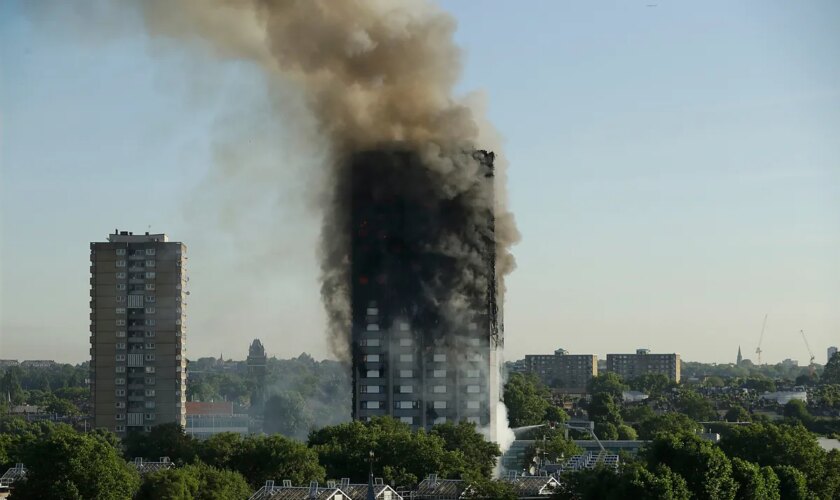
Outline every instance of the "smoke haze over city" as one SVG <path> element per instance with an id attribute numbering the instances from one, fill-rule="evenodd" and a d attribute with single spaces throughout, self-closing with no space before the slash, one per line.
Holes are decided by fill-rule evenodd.
<path id="1" fill-rule="evenodd" d="M 56 359 L 75 362 L 87 359 L 87 245 L 117 226 L 166 233 L 189 246 L 191 356 L 243 356 L 251 338 L 261 337 L 272 355 L 335 357 L 327 333 L 331 319 L 341 322 L 341 303 L 322 308 L 320 274 L 327 284 L 342 265 L 331 266 L 330 214 L 337 214 L 328 180 L 346 153 L 397 140 L 417 145 L 445 171 L 455 153 L 472 148 L 496 150 L 510 186 L 509 204 L 523 237 L 514 249 L 518 267 L 508 280 L 505 308 L 506 358 L 563 347 L 577 353 L 631 352 L 638 347 L 681 353 L 686 360 L 730 361 L 739 343 L 750 358 L 766 312 L 769 316 L 763 356 L 767 360 L 808 359 L 798 331 L 804 329 L 816 350 L 839 342 L 840 165 L 839 47 L 834 33 L 840 11 L 831 1 L 796 7 L 777 4 L 759 11 L 721 1 L 689 5 L 661 2 L 655 9 L 639 4 L 482 4 L 447 2 L 387 11 L 388 2 L 354 2 L 312 25 L 314 4 L 276 15 L 259 7 L 243 11 L 170 9 L 170 2 L 150 2 L 145 12 L 128 6 L 64 8 L 48 13 L 20 1 L 0 5 L 0 58 L 5 69 L 0 77 L 0 111 L 2 115 L 0 347 L 3 357 Z M 505 196 L 498 192 L 503 252 L 516 240 Z M 151 187 L 126 198 L 124 187 L 139 180 Z M 382 38 L 405 41 L 386 54 L 378 52 Z M 416 25 L 426 44 L 413 45 L 409 28 Z M 348 67 L 335 55 L 349 51 L 358 63 Z"/>

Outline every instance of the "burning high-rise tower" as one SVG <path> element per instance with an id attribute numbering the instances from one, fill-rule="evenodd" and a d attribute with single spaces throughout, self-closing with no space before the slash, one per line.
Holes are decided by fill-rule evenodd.
<path id="1" fill-rule="evenodd" d="M 419 429 L 443 422 L 465 420 L 495 430 L 495 410 L 499 395 L 497 352 L 501 339 L 496 297 L 494 218 L 490 202 L 477 210 L 474 199 L 493 199 L 493 153 L 472 152 L 467 160 L 474 163 L 475 175 L 471 186 L 455 196 L 442 196 L 440 174 L 426 168 L 420 156 L 404 150 L 381 150 L 353 155 L 348 172 L 347 190 L 351 239 L 351 262 L 350 266 L 352 322 L 353 418 L 390 415 Z"/>
<path id="2" fill-rule="evenodd" d="M 501 342 L 498 305 L 503 303 L 504 278 L 515 266 L 509 249 L 519 236 L 506 205 L 504 159 L 479 149 L 499 149 L 476 95 L 458 96 L 453 92 L 460 74 L 462 54 L 454 42 L 456 20 L 429 2 L 250 0 L 208 0 L 201 2 L 151 0 L 127 5 L 139 9 L 150 34 L 176 40 L 186 37 L 204 40 L 190 45 L 241 65 L 244 60 L 263 70 L 269 102 L 277 105 L 277 121 L 299 130 L 304 149 L 290 144 L 288 154 L 324 153 L 321 168 L 309 171 L 323 212 L 320 251 L 322 298 L 326 309 L 328 341 L 333 354 L 353 368 L 354 416 L 393 415 L 420 427 L 439 421 L 468 419 L 493 430 L 499 389 L 497 352 Z M 260 166 L 259 175 L 248 175 L 251 136 L 238 136 L 238 127 L 220 127 L 223 147 L 210 179 L 223 183 L 232 178 L 284 185 L 285 160 L 277 158 L 276 177 Z M 297 96 L 306 107 L 286 106 Z"/>

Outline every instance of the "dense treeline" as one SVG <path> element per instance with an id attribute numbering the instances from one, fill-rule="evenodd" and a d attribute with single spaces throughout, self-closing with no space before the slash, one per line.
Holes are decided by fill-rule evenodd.
<path id="1" fill-rule="evenodd" d="M 219 434 L 204 441 L 193 440 L 176 424 L 161 424 L 147 434 L 129 435 L 122 443 L 113 434 L 101 431 L 81 433 L 66 425 L 47 422 L 28 423 L 18 418 L 5 418 L 0 423 L 0 465 L 7 467 L 17 462 L 26 463 L 27 480 L 15 484 L 13 499 L 27 499 L 138 498 L 246 498 L 269 479 L 288 479 L 297 484 L 347 477 L 356 482 L 367 483 L 371 451 L 373 472 L 392 484 L 411 488 L 431 472 L 442 478 L 465 478 L 488 487 L 493 467 L 500 453 L 498 445 L 486 441 L 472 423 L 439 424 L 430 431 L 412 431 L 408 425 L 390 418 L 375 419 L 369 422 L 352 422 L 326 427 L 312 433 L 305 443 L 279 435 L 242 436 L 230 433 Z M 154 473 L 141 479 L 130 463 L 136 456 L 155 461 L 164 456 L 169 457 L 178 468 Z"/>
<path id="2" fill-rule="evenodd" d="M 268 433 L 277 433 L 303 440 L 311 430 L 350 421 L 351 395 L 349 372 L 346 366 L 338 362 L 329 360 L 317 361 L 305 353 L 296 358 L 286 359 L 271 358 L 267 361 L 263 392 L 264 402 L 255 401 L 254 395 L 258 392 L 258 379 L 250 373 L 244 361 L 232 361 L 222 362 L 213 358 L 201 358 L 189 363 L 190 382 L 187 391 L 188 401 L 231 401 L 251 408 L 250 414 L 263 421 L 263 430 Z"/>
<path id="3" fill-rule="evenodd" d="M 42 407 L 46 412 L 66 416 L 81 415 L 89 410 L 89 392 L 86 382 L 89 372 L 87 363 L 76 365 L 60 364 L 44 367 L 10 366 L 0 370 L 0 415 L 9 411 L 9 404 L 14 405 L 28 404 Z"/>
<path id="4" fill-rule="evenodd" d="M 602 439 L 641 439 L 650 441 L 637 456 L 624 455 L 618 471 L 599 469 L 563 474 L 561 490 L 554 496 L 564 499 L 614 499 L 637 498 L 678 499 L 792 499 L 840 498 L 840 451 L 825 452 L 817 440 L 817 433 L 830 435 L 840 429 L 840 418 L 813 416 L 835 402 L 836 375 L 840 377 L 840 357 L 834 357 L 809 387 L 809 394 L 815 394 L 807 405 L 796 399 L 783 406 L 759 403 L 758 395 L 794 381 L 775 381 L 760 377 L 707 378 L 696 384 L 674 384 L 662 375 L 648 375 L 625 382 L 611 372 L 595 377 L 588 386 L 589 397 L 573 401 L 573 411 L 595 423 L 595 433 Z M 512 374 L 504 392 L 511 421 L 519 426 L 532 426 L 548 420 L 563 423 L 567 417 L 558 409 L 552 409 L 551 392 L 532 375 Z M 533 432 L 536 437 L 545 436 L 542 455 L 553 463 L 576 452 L 574 444 L 562 441 L 561 431 L 547 427 L 540 427 Z M 718 444 L 699 435 L 705 427 L 698 422 L 720 422 L 713 427 L 722 436 Z M 643 391 L 648 397 L 643 401 L 626 403 L 621 395 L 628 390 Z"/>
<path id="5" fill-rule="evenodd" d="M 80 433 L 65 425 L 0 417 L 0 467 L 23 461 L 29 469 L 26 481 L 16 483 L 12 499 L 46 498 L 179 498 L 184 499 L 245 498 L 268 479 L 290 479 L 296 484 L 348 477 L 355 482 L 365 482 L 371 463 L 376 474 L 395 486 L 411 487 L 432 472 L 443 478 L 464 478 L 474 485 L 473 498 L 516 498 L 507 484 L 489 479 L 501 451 L 496 444 L 487 442 L 472 423 L 442 424 L 429 431 L 413 431 L 406 424 L 387 418 L 320 426 L 310 419 L 305 439 L 296 440 L 279 434 L 247 436 L 220 434 L 202 442 L 189 437 L 175 424 L 155 426 L 150 433 L 129 435 L 122 442 L 109 432 Z M 810 378 L 809 405 L 795 399 L 782 407 L 766 407 L 756 395 L 789 382 L 759 377 L 708 377 L 696 384 L 673 384 L 664 376 L 650 375 L 627 381 L 609 373 L 592 379 L 588 397 L 570 404 L 575 415 L 592 421 L 600 439 L 642 439 L 648 441 L 637 456 L 624 455 L 618 471 L 602 469 L 564 474 L 556 498 L 568 499 L 658 498 L 663 499 L 788 499 L 840 498 L 840 451 L 825 452 L 818 444 L 815 433 L 829 435 L 840 431 L 840 420 L 824 413 L 836 406 L 840 381 L 840 356 L 834 356 L 819 377 Z M 530 375 L 511 374 L 503 393 L 511 427 L 531 427 L 541 444 L 525 453 L 528 463 L 537 454 L 551 462 L 560 462 L 582 451 L 564 436 L 562 425 L 570 417 L 559 405 L 567 403 Z M 273 365 L 272 373 L 290 377 L 285 394 L 327 396 L 324 402 L 342 408 L 343 376 L 316 380 L 333 369 L 304 356 Z M 210 393 L 224 397 L 235 395 L 236 384 L 225 382 L 244 376 L 235 369 L 219 366 L 205 371 Z M 136 457 L 153 459 L 167 455 L 178 467 L 140 477 L 129 462 Z M 43 390 L 31 385 L 38 378 L 7 370 L 0 381 L 28 392 Z M 47 379 L 51 390 L 72 390 L 73 370 L 56 370 L 70 376 Z M 622 396 L 629 389 L 645 392 L 649 398 L 639 402 L 625 402 Z M 718 443 L 697 434 L 710 424 L 722 436 Z"/>

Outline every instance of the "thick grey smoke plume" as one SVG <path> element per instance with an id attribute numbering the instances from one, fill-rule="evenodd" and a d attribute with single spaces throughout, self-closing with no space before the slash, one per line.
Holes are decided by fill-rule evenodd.
<path id="1" fill-rule="evenodd" d="M 445 279 L 453 289 L 438 298 L 444 311 L 462 309 L 475 290 L 485 287 L 487 277 L 470 274 L 476 260 L 484 258 L 477 251 L 482 223 L 470 224 L 470 218 L 477 219 L 495 211 L 496 270 L 500 294 L 504 291 L 503 278 L 514 266 L 508 247 L 519 237 L 505 204 L 503 163 L 497 144 L 487 144 L 488 127 L 473 109 L 453 97 L 453 86 L 461 73 L 460 52 L 452 40 L 456 26 L 453 18 L 424 2 L 396 2 L 389 0 L 179 0 L 151 0 L 141 3 L 147 28 L 154 34 L 208 42 L 219 57 L 250 60 L 262 66 L 269 80 L 283 86 L 291 82 L 300 88 L 322 136 L 328 142 L 330 160 L 321 176 L 325 206 L 322 231 L 322 295 L 329 319 L 333 351 L 341 360 L 350 357 L 350 241 L 347 199 L 348 173 L 358 153 L 375 150 L 412 151 L 429 175 L 411 174 L 434 181 L 422 189 L 440 205 L 455 199 L 467 224 L 444 235 L 426 250 L 463 263 L 460 276 Z M 482 148 L 496 151 L 495 165 L 495 189 L 479 189 L 476 184 L 483 167 L 473 152 Z"/>

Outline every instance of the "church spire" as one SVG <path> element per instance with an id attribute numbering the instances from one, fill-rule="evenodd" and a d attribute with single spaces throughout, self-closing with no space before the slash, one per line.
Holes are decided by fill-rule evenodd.
<path id="1" fill-rule="evenodd" d="M 737 359 L 737 365 L 741 365 L 743 359 L 741 351 L 740 344 L 738 348 Z"/>

